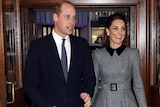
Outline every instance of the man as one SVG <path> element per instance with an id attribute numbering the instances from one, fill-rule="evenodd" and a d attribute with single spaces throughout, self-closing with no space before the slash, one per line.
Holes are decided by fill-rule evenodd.
<path id="1" fill-rule="evenodd" d="M 84 38 L 76 37 L 71 35 L 73 30 L 75 26 L 76 16 L 76 12 L 75 8 L 73 4 L 67 1 L 62 1 L 54 4 L 53 9 L 53 13 L 54 29 L 52 30 L 52 34 L 33 41 L 30 46 L 26 60 L 26 65 L 24 79 L 24 88 L 27 95 L 34 103 L 38 107 L 90 107 L 91 103 L 91 98 L 93 95 L 95 84 L 95 77 L 92 59 L 90 50 L 87 42 Z M 63 53 L 67 56 L 66 61 L 62 61 L 63 57 L 62 53 Z M 65 70 L 63 68 L 64 65 L 67 65 L 67 72 L 64 73 Z M 64 45 L 62 47 L 62 39 L 65 39 Z"/>

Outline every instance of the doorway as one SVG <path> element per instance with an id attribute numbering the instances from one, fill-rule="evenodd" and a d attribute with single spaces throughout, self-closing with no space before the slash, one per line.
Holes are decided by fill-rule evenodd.
<path id="1" fill-rule="evenodd" d="M 14 9 L 17 11 L 15 19 L 16 25 L 14 28 L 16 28 L 14 31 L 16 35 L 15 39 L 14 37 L 15 43 L 15 51 L 16 53 L 14 57 L 10 58 L 10 59 L 14 58 L 12 59 L 16 62 L 14 63 L 17 68 L 12 68 L 10 71 L 9 68 L 7 68 L 5 69 L 5 73 L 6 75 L 11 75 L 11 78 L 13 75 L 13 82 L 16 90 L 19 89 L 23 89 L 23 80 L 22 78 L 24 66 L 25 61 L 24 61 L 30 42 L 30 41 L 39 37 L 35 34 L 37 34 L 37 30 L 35 26 L 35 24 L 35 22 L 31 21 L 28 19 L 29 17 L 28 15 L 30 11 L 27 10 L 30 8 L 23 8 L 21 11 L 22 13 L 20 14 L 20 4 L 19 0 L 16 0 L 16 4 L 18 1 L 18 5 L 15 5 L 19 8 Z M 131 47 L 139 47 L 140 49 L 141 54 L 146 54 L 145 52 L 146 46 L 143 44 L 141 44 L 141 41 L 145 42 L 144 39 L 140 39 L 143 37 L 145 38 L 146 37 L 145 33 L 146 32 L 145 23 L 145 19 L 140 18 L 140 16 L 145 16 L 145 13 L 141 12 L 141 11 L 145 9 L 146 8 L 142 9 L 141 6 L 142 7 L 146 4 L 138 5 L 139 6 L 135 5 L 138 4 L 137 1 L 133 1 L 133 2 L 134 3 L 130 2 L 127 4 L 126 5 L 131 5 L 130 12 L 134 14 L 130 14 L 130 17 L 132 17 L 130 20 L 130 34 L 129 38 Z M 147 83 L 146 73 L 147 73 L 145 67 L 146 69 L 146 57 L 142 57 L 143 73 L 144 75 L 143 74 L 144 83 Z M 91 35 L 91 30 L 89 26 L 87 28 L 88 33 L 86 39 L 91 43 L 92 40 Z M 88 1 L 86 2 L 90 5 L 89 9 L 93 6 L 92 2 Z M 116 6 L 115 9 L 120 1 L 118 0 L 118 2 L 113 2 L 112 5 L 114 4 Z M 103 3 L 103 5 L 101 4 L 96 4 L 100 7 L 103 6 L 108 3 Z M 136 22 L 139 21 L 144 24 L 142 24 L 136 25 Z M 136 11 L 137 7 L 140 9 L 140 13 Z M 83 29 L 82 28 L 80 32 L 85 32 L 87 31 Z M 22 17 L 22 23 L 20 23 L 20 16 Z M 80 4 L 84 4 L 83 1 L 80 1 L 79 5 Z M 120 5 L 117 7 L 123 7 L 124 5 Z M 34 28 L 35 27 L 35 29 L 33 32 L 32 27 Z M 138 30 L 137 31 L 136 26 L 138 26 Z M 35 17 L 35 14 L 32 16 Z M 75 2 L 77 1 L 73 1 L 73 3 Z M 80 7 L 84 8 L 83 6 Z M 11 84 L 9 87 L 12 86 Z M 11 61 L 13 61 L 12 60 L 8 60 Z M 11 68 L 13 66 L 12 64 Z M 16 82 L 14 81 L 15 79 L 16 81 Z M 10 102 L 12 100 L 11 98 Z M 86 5 L 88 6 L 87 3 Z M 132 5 L 135 4 L 134 6 Z M 17 16 L 18 13 L 18 18 Z M 137 15 L 139 16 L 134 16 Z M 8 31 L 11 32 L 13 31 Z M 7 52 L 6 55 L 7 57 Z M 8 72 L 9 72 L 9 74 L 7 73 Z M 147 87 L 146 88 L 148 91 Z M 17 102 L 17 97 L 16 100 Z M 106 5 L 105 7 L 107 7 Z M 80 35 L 82 35 L 81 33 Z M 145 36 L 143 36 L 144 34 Z M 143 48 L 144 46 L 144 50 Z M 9 59 L 9 57 L 7 58 Z M 6 66 L 8 66 L 7 64 Z M 16 93 L 15 95 L 17 95 Z M 23 107 L 22 105 L 21 107 Z M 26 16 L 28 17 L 25 17 Z M 19 26 L 20 25 L 22 26 Z M 142 32 L 144 33 L 141 33 Z M 140 35 L 142 36 L 139 36 Z M 11 88 L 12 90 L 12 87 Z M 12 99 L 12 96 L 11 97 Z M 6 71 L 7 70 L 7 72 Z"/>

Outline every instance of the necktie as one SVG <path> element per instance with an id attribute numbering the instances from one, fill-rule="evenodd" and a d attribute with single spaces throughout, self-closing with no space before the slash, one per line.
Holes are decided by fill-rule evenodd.
<path id="1" fill-rule="evenodd" d="M 68 72 L 67 61 L 67 57 L 66 50 L 64 45 L 65 43 L 65 39 L 62 39 L 62 52 L 61 56 L 62 54 L 61 58 L 61 62 L 62 66 L 65 79 L 67 81 Z"/>

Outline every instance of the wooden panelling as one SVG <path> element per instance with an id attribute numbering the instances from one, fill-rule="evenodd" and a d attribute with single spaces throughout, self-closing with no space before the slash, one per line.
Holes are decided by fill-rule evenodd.
<path id="1" fill-rule="evenodd" d="M 157 52 L 156 50 L 157 46 L 156 48 L 157 43 L 156 41 L 157 35 L 156 26 L 157 28 L 155 21 L 156 23 L 156 16 L 157 12 L 156 14 L 157 10 L 156 12 L 157 8 L 157 2 L 156 2 L 153 0 L 154 1 L 150 2 L 150 15 L 149 13 L 150 17 L 149 15 L 150 19 L 150 39 L 149 37 L 150 41 L 150 53 L 149 51 L 150 55 L 150 64 L 149 62 L 150 68 L 150 85 L 154 85 L 156 84 L 157 76 L 157 59 L 156 61 L 157 57 Z"/>
<path id="2" fill-rule="evenodd" d="M 159 86 L 152 85 L 151 88 L 151 96 L 152 94 L 151 99 L 151 107 L 160 107 L 160 91 L 158 87 Z"/>
<path id="3" fill-rule="evenodd" d="M 132 5 L 130 4 L 135 5 L 137 4 L 139 0 L 97 0 L 99 1 L 95 0 L 68 0 L 70 1 L 76 5 L 89 5 L 87 4 L 92 5 L 107 5 L 105 4 L 110 5 Z"/>
<path id="4" fill-rule="evenodd" d="M 146 37 L 147 33 L 146 26 L 147 26 L 146 19 L 146 2 L 147 1 L 143 0 L 143 3 L 142 1 L 137 4 L 137 11 L 136 9 L 137 15 L 137 27 L 136 25 L 137 31 L 137 43 L 136 43 L 138 50 L 139 48 L 141 61 L 142 77 L 146 93 L 147 98 L 148 100 L 148 95 L 149 91 L 148 86 L 149 88 L 148 80 L 149 82 L 149 78 L 147 78 L 148 73 L 147 71 L 149 67 L 147 65 L 147 43 L 146 45 L 147 39 L 147 35 Z"/>
<path id="5" fill-rule="evenodd" d="M 157 0 L 157 4 L 159 11 L 160 9 L 160 0 Z"/>
<path id="6" fill-rule="evenodd" d="M 25 98 L 24 94 L 25 96 L 23 88 L 18 88 L 17 90 L 16 88 L 15 95 L 15 101 L 16 99 L 15 103 L 10 104 L 6 107 L 25 107 L 25 102 L 24 104 L 25 100 Z M 0 105 L 0 107 L 1 107 L 1 106 Z"/>
<path id="7" fill-rule="evenodd" d="M 56 2 L 62 1 L 60 0 L 21 0 L 21 5 L 24 6 L 47 6 L 52 5 Z"/>
<path id="8" fill-rule="evenodd" d="M 89 5 L 87 4 L 92 5 L 98 5 L 96 4 L 101 5 L 107 5 L 105 4 L 110 5 L 135 5 L 137 4 L 139 0 L 97 0 L 99 1 L 95 0 L 67 0 L 75 4 L 76 5 Z M 47 5 L 51 5 L 56 2 L 61 0 L 21 0 L 21 5 L 26 5 L 30 6 L 32 5 L 36 6 L 39 5 L 37 6 L 41 5 L 43 6 Z"/>
<path id="9" fill-rule="evenodd" d="M 11 0 L 5 0 L 5 2 L 6 6 L 10 7 L 13 3 L 13 1 Z"/>
<path id="10" fill-rule="evenodd" d="M 3 25 L 5 25 L 4 21 L 5 23 L 4 18 L 4 0 L 0 0 L 0 107 L 6 107 L 5 101 L 6 102 L 5 87 L 5 69 L 4 64 L 5 66 L 4 62 L 5 64 L 4 57 L 4 36 L 5 34 L 4 33 L 5 29 L 4 31 L 5 26 Z"/>

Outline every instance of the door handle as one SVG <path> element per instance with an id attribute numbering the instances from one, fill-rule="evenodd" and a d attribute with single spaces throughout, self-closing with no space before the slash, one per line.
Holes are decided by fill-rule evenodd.
<path id="1" fill-rule="evenodd" d="M 11 101 L 7 101 L 7 104 L 11 104 L 15 102 L 15 86 L 13 82 L 6 82 L 6 84 L 11 86 L 11 92 L 12 98 L 11 96 L 12 100 Z"/>

